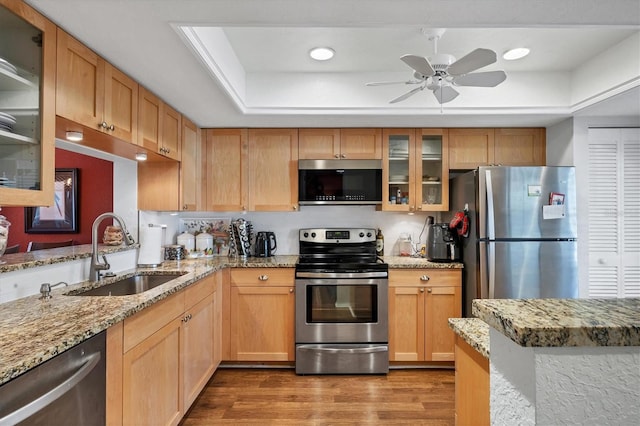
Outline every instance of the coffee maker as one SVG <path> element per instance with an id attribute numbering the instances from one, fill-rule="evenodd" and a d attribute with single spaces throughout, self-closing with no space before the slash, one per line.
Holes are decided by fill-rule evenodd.
<path id="1" fill-rule="evenodd" d="M 458 237 L 456 230 L 449 227 L 449 223 L 434 223 L 428 225 L 427 230 L 426 255 L 427 260 L 437 262 L 453 262 L 460 261 L 460 247 Z"/>
<path id="2" fill-rule="evenodd" d="M 275 253 L 277 246 L 275 234 L 274 232 L 261 231 L 256 234 L 254 254 L 257 257 L 271 257 Z"/>

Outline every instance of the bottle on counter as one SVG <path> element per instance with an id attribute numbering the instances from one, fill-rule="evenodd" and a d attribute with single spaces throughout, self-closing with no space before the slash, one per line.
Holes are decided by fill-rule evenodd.
<path id="1" fill-rule="evenodd" d="M 379 228 L 376 237 L 376 255 L 379 256 L 383 256 L 384 254 L 384 237 L 380 229 Z"/>

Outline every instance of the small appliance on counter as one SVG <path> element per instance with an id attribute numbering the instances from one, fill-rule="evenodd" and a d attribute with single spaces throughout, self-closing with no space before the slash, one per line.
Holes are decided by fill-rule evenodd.
<path id="1" fill-rule="evenodd" d="M 254 254 L 257 257 L 270 257 L 274 255 L 277 248 L 276 236 L 274 232 L 260 231 L 262 232 L 257 232 L 255 241 Z"/>
<path id="2" fill-rule="evenodd" d="M 250 249 L 253 231 L 252 223 L 242 218 L 241 218 L 231 221 L 230 232 L 230 247 L 229 256 L 236 256 L 246 258 L 251 256 Z"/>
<path id="3" fill-rule="evenodd" d="M 140 247 L 138 259 L 138 267 L 156 267 L 162 265 L 164 258 L 164 254 L 163 244 L 165 240 L 166 229 L 166 225 L 149 224 L 148 227 L 141 229 L 140 236 Z"/>
<path id="4" fill-rule="evenodd" d="M 458 238 L 455 230 L 450 229 L 450 223 L 436 223 L 428 225 L 427 232 L 426 255 L 427 260 L 437 262 L 455 262 L 461 260 L 460 251 Z"/>

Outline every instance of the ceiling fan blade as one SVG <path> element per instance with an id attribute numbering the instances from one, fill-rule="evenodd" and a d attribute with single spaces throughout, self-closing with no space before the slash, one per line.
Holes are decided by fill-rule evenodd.
<path id="1" fill-rule="evenodd" d="M 496 62 L 497 56 L 495 52 L 488 49 L 478 48 L 453 63 L 447 68 L 447 72 L 451 75 L 462 75 Z"/>
<path id="2" fill-rule="evenodd" d="M 494 87 L 501 83 L 506 79 L 506 75 L 504 71 L 493 71 L 489 72 L 485 72 L 473 73 L 455 77 L 454 76 L 453 83 L 458 86 L 466 86 L 489 87 Z"/>
<path id="3" fill-rule="evenodd" d="M 416 84 L 422 83 L 424 81 L 418 80 L 411 80 L 409 81 L 389 81 L 371 82 L 365 83 L 365 86 L 381 86 L 386 85 L 403 84 L 407 85 Z"/>
<path id="4" fill-rule="evenodd" d="M 432 90 L 434 94 L 440 104 L 446 103 L 451 101 L 457 97 L 459 93 L 454 89 L 450 86 L 440 86 Z"/>
<path id="5" fill-rule="evenodd" d="M 406 93 L 396 98 L 392 99 L 389 103 L 396 103 L 404 100 L 408 98 L 418 92 L 424 89 L 424 85 L 413 89 Z"/>
<path id="6" fill-rule="evenodd" d="M 403 55 L 400 59 L 404 62 L 410 67 L 419 73 L 425 76 L 430 76 L 435 74 L 434 69 L 425 57 L 415 55 L 407 54 L 408 55 Z"/>

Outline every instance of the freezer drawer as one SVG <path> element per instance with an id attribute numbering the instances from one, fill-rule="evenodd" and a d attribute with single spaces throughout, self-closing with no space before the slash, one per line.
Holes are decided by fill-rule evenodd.
<path id="1" fill-rule="evenodd" d="M 481 294 L 482 298 L 578 298 L 577 259 L 577 241 L 511 241 L 509 242 L 480 242 L 480 274 Z"/>

